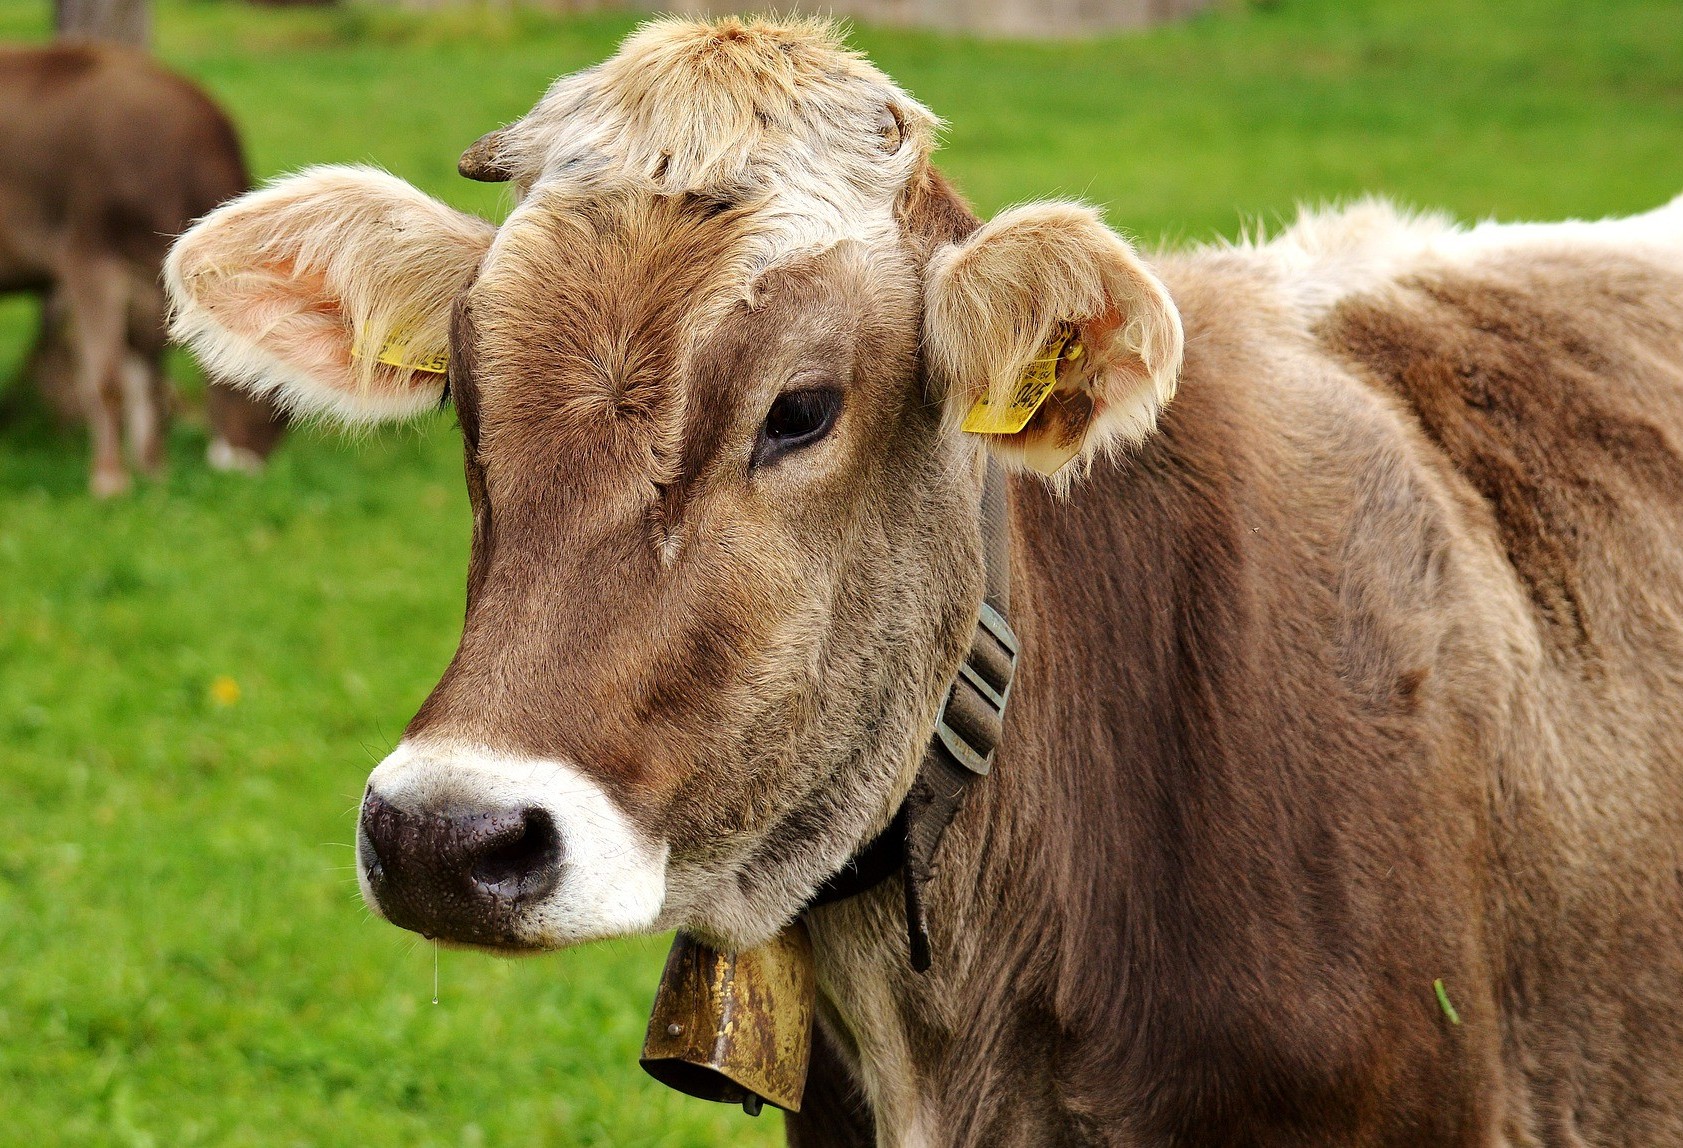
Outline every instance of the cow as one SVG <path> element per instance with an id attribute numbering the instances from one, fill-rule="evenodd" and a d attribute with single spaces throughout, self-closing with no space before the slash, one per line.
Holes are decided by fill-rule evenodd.
<path id="1" fill-rule="evenodd" d="M 91 490 L 100 497 L 123 493 L 132 483 L 121 453 L 125 431 L 135 466 L 152 475 L 163 469 L 170 397 L 161 362 L 166 343 L 165 302 L 159 276 L 170 243 L 191 221 L 251 187 L 236 131 L 224 113 L 198 88 L 131 49 L 88 42 L 36 47 L 0 47 L 0 291 L 31 291 L 44 297 L 43 322 L 29 368 L 60 422 L 88 421 L 92 442 Z M 281 410 L 213 378 L 207 382 L 206 401 L 212 429 L 209 459 L 220 469 L 258 470 L 285 430 Z"/>
<path id="2" fill-rule="evenodd" d="M 370 168 L 314 168 L 220 208 L 181 239 L 166 268 L 179 333 L 221 371 L 290 406 L 362 425 L 455 404 L 474 522 L 458 651 L 363 795 L 357 852 L 363 892 L 375 913 L 440 942 L 515 953 L 678 927 L 725 951 L 760 945 L 802 916 L 812 937 L 823 1041 L 790 1139 L 801 1145 L 1655 1145 L 1683 1141 L 1683 198 L 1642 216 L 1591 223 L 1464 226 L 1371 201 L 1306 213 L 1275 239 L 1143 254 L 1082 204 L 1029 202 L 981 222 L 931 163 L 936 118 L 820 23 L 727 19 L 645 24 L 600 66 L 560 79 L 529 115 L 468 149 L 464 173 L 513 183 L 518 204 L 497 228 Z M 1018 655 L 990 773 L 970 781 L 930 865 L 824 898 L 908 809 L 981 627 L 1012 638 Z M 927 915 L 929 968 L 914 968 L 913 909 Z"/>

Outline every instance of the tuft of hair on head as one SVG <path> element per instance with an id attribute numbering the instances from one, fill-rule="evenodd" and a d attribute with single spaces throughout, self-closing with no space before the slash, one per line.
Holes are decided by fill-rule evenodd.
<path id="1" fill-rule="evenodd" d="M 617 182 L 662 194 L 698 192 L 738 199 L 769 193 L 786 201 L 789 212 L 842 216 L 880 211 L 933 148 L 937 119 L 846 43 L 841 25 L 820 18 L 730 17 L 709 20 L 666 17 L 648 21 L 628 36 L 614 55 L 593 68 L 558 79 L 537 107 L 474 152 L 492 154 L 525 191 L 547 181 L 594 188 Z"/>

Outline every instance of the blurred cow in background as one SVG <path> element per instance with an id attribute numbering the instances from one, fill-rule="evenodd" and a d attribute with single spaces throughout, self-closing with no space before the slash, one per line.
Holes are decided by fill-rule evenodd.
<path id="1" fill-rule="evenodd" d="M 139 470 L 155 474 L 163 468 L 170 395 L 162 369 L 165 305 L 158 274 L 171 242 L 191 221 L 251 186 L 236 132 L 225 114 L 199 89 L 135 51 L 109 45 L 69 44 L 49 47 L 0 48 L 0 290 L 45 292 L 42 334 L 29 364 L 55 412 L 64 422 L 86 417 L 92 438 L 91 490 L 102 497 L 122 493 L 131 483 L 121 450 L 125 423 L 130 454 Z M 211 464 L 226 469 L 258 470 L 283 433 L 285 420 L 269 403 L 240 394 L 212 379 L 207 386 L 207 411 L 212 427 Z"/>

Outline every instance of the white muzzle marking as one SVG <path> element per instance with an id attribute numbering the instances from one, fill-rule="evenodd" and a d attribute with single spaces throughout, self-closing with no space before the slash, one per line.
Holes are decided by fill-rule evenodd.
<path id="1" fill-rule="evenodd" d="M 561 840 L 561 879 L 552 893 L 524 908 L 514 928 L 522 940 L 536 947 L 551 948 L 649 931 L 657 926 L 665 898 L 668 844 L 646 838 L 598 785 L 564 762 L 504 755 L 473 745 L 403 742 L 373 770 L 367 785 L 386 801 L 416 812 L 449 809 L 542 808 L 552 819 Z M 359 854 L 358 875 L 365 901 L 379 914 L 367 877 L 367 860 Z"/>

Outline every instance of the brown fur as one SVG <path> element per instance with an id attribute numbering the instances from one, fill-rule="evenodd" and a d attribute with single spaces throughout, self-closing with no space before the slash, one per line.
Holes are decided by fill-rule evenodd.
<path id="1" fill-rule="evenodd" d="M 0 48 L 0 289 L 53 292 L 37 362 L 55 407 L 89 419 L 93 442 L 92 484 L 98 493 L 116 493 L 128 483 L 120 449 L 126 417 L 133 460 L 146 472 L 161 469 L 170 402 L 160 363 L 164 346 L 164 300 L 157 277 L 172 238 L 198 216 L 250 187 L 236 133 L 226 116 L 198 89 L 134 51 L 107 45 L 82 44 L 39 48 Z M 251 418 L 251 403 L 212 379 L 212 428 L 224 442 L 260 458 L 272 448 L 281 424 L 278 412 L 263 403 Z"/>
<path id="2" fill-rule="evenodd" d="M 458 313 L 453 388 L 466 432 L 480 543 L 474 553 L 470 619 L 456 660 L 411 727 L 411 737 L 438 730 L 511 752 L 598 763 L 600 780 L 633 816 L 669 836 L 675 850 L 730 864 L 779 817 L 820 818 L 866 778 L 849 778 L 835 791 L 813 783 L 815 810 L 790 811 L 757 790 L 766 764 L 787 752 L 787 733 L 756 724 L 752 741 L 732 714 L 754 712 L 775 723 L 823 708 L 815 692 L 830 665 L 859 661 L 860 651 L 826 625 L 836 561 L 858 563 L 883 600 L 922 593 L 921 582 L 884 583 L 862 556 L 886 543 L 895 506 L 934 492 L 927 473 L 939 410 L 912 419 L 885 456 L 871 431 L 917 397 L 900 388 L 913 352 L 905 323 L 916 300 L 851 250 L 839 249 L 759 279 L 749 297 L 730 267 L 743 247 L 745 216 L 696 202 L 630 197 L 578 208 L 528 214 L 503 260 L 473 288 Z M 746 447 L 776 388 L 789 378 L 831 379 L 849 384 L 847 433 L 824 448 L 857 481 L 881 486 L 883 504 L 818 509 L 797 535 L 774 511 L 781 487 L 802 481 L 799 462 L 750 480 Z M 834 720 L 850 725 L 860 711 L 900 709 L 892 663 L 872 674 Z M 617 571 L 602 593 L 579 598 L 562 589 L 596 563 Z M 806 554 L 808 530 L 849 544 L 856 556 Z M 540 600 L 559 607 L 530 614 L 517 642 L 509 642 L 508 618 Z M 909 653 L 956 661 L 956 643 L 930 638 Z M 831 772 L 845 766 L 853 748 L 837 737 Z M 580 719 L 558 726 L 552 714 L 563 703 Z M 875 812 L 856 794 L 860 831 Z M 897 720 L 913 727 L 924 716 L 914 709 Z M 524 688 L 541 664 L 542 690 Z"/>
<path id="3" fill-rule="evenodd" d="M 1495 261 L 1472 274 L 1427 274 L 1382 299 L 1346 305 L 1328 322 L 1328 340 L 1413 410 L 1484 537 L 1497 543 L 1524 611 L 1518 631 L 1530 656 L 1510 684 L 1519 729 L 1487 745 L 1490 839 L 1485 900 L 1496 994 L 1508 1029 L 1507 1074 L 1529 1085 L 1530 1104 L 1515 1106 L 1514 1120 L 1545 1142 L 1666 1143 L 1683 1137 L 1683 1064 L 1675 1052 L 1683 1035 L 1676 1007 L 1683 975 L 1678 923 L 1683 920 L 1683 781 L 1675 769 L 1680 747 L 1675 697 L 1683 678 L 1683 575 L 1675 558 L 1683 527 L 1683 361 L 1683 275 L 1645 260 L 1566 253 Z"/>

